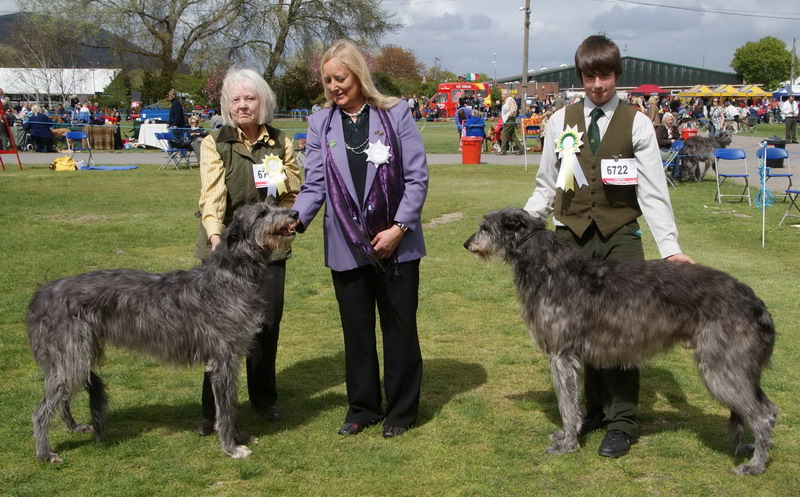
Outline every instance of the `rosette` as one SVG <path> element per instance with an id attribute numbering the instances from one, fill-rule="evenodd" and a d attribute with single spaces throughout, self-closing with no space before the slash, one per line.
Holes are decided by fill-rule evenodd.
<path id="1" fill-rule="evenodd" d="M 561 160 L 561 164 L 557 180 L 556 186 L 565 192 L 573 189 L 576 182 L 578 187 L 589 185 L 578 162 L 576 155 L 579 151 L 580 147 L 584 144 L 581 140 L 583 133 L 578 131 L 577 126 L 567 126 L 561 134 L 556 139 L 556 152 Z"/>
<path id="2" fill-rule="evenodd" d="M 376 168 L 383 164 L 387 163 L 392 156 L 389 145 L 385 145 L 380 140 L 375 142 L 370 142 L 366 152 L 368 161 L 373 163 Z"/>
<path id="3" fill-rule="evenodd" d="M 275 186 L 278 195 L 285 193 L 287 193 L 285 182 L 287 178 L 285 171 L 285 167 L 282 159 L 273 154 L 270 154 L 263 158 L 263 163 L 268 179 L 270 186 Z"/>

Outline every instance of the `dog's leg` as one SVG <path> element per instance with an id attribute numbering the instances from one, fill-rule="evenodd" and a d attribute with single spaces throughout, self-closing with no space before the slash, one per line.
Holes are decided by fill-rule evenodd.
<path id="1" fill-rule="evenodd" d="M 48 433 L 50 423 L 54 412 L 61 409 L 64 402 L 69 402 L 70 395 L 65 384 L 56 382 L 51 373 L 46 377 L 44 382 L 45 390 L 45 395 L 39 406 L 34 412 L 32 419 L 33 425 L 33 435 L 36 442 L 36 457 L 41 460 L 46 460 L 51 463 L 61 463 L 62 461 L 56 453 L 50 448 Z"/>
<path id="2" fill-rule="evenodd" d="M 91 371 L 89 381 L 85 387 L 89 395 L 89 401 L 92 420 L 92 428 L 95 433 L 97 438 L 101 437 L 105 431 L 105 423 L 108 400 L 105 385 L 101 378 Z"/>
<path id="3" fill-rule="evenodd" d="M 576 451 L 580 448 L 577 437 L 582 419 L 579 406 L 578 387 L 578 372 L 579 362 L 574 356 L 564 353 L 551 358 L 551 372 L 555 390 L 558 400 L 559 409 L 562 420 L 562 429 L 555 432 L 551 437 L 553 443 L 546 451 L 551 454 L 564 454 Z"/>
<path id="4" fill-rule="evenodd" d="M 218 432 L 223 452 L 234 458 L 246 458 L 251 454 L 251 450 L 244 445 L 239 445 L 242 441 L 237 429 L 235 412 L 237 400 L 237 383 L 239 366 L 237 358 L 229 357 L 219 360 L 215 360 L 210 377 L 216 405 L 216 428 Z"/>
<path id="5" fill-rule="evenodd" d="M 708 361 L 700 360 L 699 367 L 707 387 L 712 395 L 732 411 L 731 419 L 734 424 L 744 418 L 756 439 L 752 449 L 753 456 L 748 462 L 734 468 L 733 473 L 741 475 L 757 475 L 765 471 L 777 410 L 758 385 L 758 373 L 748 369 L 746 360 L 732 358 L 729 362 L 716 360 L 710 366 Z M 743 444 L 743 436 L 738 433 L 739 428 L 733 425 L 734 431 L 733 436 L 736 447 L 734 448 L 737 453 L 749 452 L 750 447 Z M 697 352 L 702 356 L 702 351 L 698 349 Z"/>

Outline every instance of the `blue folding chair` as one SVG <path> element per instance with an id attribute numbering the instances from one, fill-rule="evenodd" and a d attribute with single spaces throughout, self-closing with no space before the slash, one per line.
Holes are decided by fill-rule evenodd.
<path id="1" fill-rule="evenodd" d="M 789 161 L 789 154 L 784 148 L 768 147 L 766 148 L 759 148 L 757 151 L 757 156 L 759 159 L 766 158 L 767 164 L 766 182 L 767 181 L 772 178 L 783 178 L 788 180 L 788 186 L 786 190 L 792 190 L 792 181 L 793 175 L 791 171 L 791 167 Z M 775 172 L 776 168 L 770 166 L 770 161 L 777 161 L 780 160 L 785 166 L 785 172 Z M 789 198 L 789 194 L 783 194 L 783 201 L 785 201 Z"/>
<path id="2" fill-rule="evenodd" d="M 800 190 L 792 189 L 788 189 L 784 192 L 786 193 L 785 197 L 789 199 L 790 204 L 779 223 L 780 226 L 787 217 L 791 217 L 800 218 L 800 207 L 797 202 L 800 194 Z M 799 214 L 791 214 L 791 211 L 794 209 Z"/>
<path id="3" fill-rule="evenodd" d="M 96 165 L 94 163 L 91 146 L 88 136 L 84 131 L 66 131 L 65 136 L 68 152 L 70 153 L 70 157 L 74 159 L 74 152 L 88 152 L 88 159 L 86 165 L 92 166 Z"/>
<path id="4" fill-rule="evenodd" d="M 671 144 L 669 155 L 666 160 L 662 160 L 662 164 L 667 182 L 674 188 L 676 184 L 672 174 L 678 164 L 678 156 L 684 145 L 684 142 L 680 140 L 676 140 Z"/>
<path id="5" fill-rule="evenodd" d="M 157 170 L 164 170 L 168 165 L 172 164 L 176 170 L 180 170 L 180 165 L 185 163 L 190 170 L 191 168 L 191 158 L 194 152 L 190 149 L 174 147 L 172 143 L 175 139 L 173 134 L 169 132 L 161 132 L 154 134 L 159 143 L 159 146 L 164 154 L 165 160 Z"/>
<path id="6" fill-rule="evenodd" d="M 746 197 L 748 201 L 748 205 L 752 205 L 751 200 L 749 186 L 749 176 L 745 151 L 743 149 L 729 148 L 719 148 L 714 151 L 715 165 L 714 169 L 717 186 L 716 201 L 720 204 L 722 197 L 736 197 L 742 199 Z M 741 194 L 721 194 L 721 187 L 726 179 L 744 179 L 744 188 Z M 733 167 L 742 166 L 745 172 L 720 172 L 724 161 L 733 161 Z M 727 168 L 728 171 L 732 171 L 734 168 Z"/>

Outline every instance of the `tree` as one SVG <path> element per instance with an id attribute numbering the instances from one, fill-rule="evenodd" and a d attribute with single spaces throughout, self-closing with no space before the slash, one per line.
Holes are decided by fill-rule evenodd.
<path id="1" fill-rule="evenodd" d="M 393 45 L 385 45 L 375 59 L 375 70 L 380 71 L 392 78 L 398 79 L 403 78 L 409 81 L 418 83 L 422 79 L 422 75 L 425 70 L 425 65 L 418 60 L 413 50 L 409 50 Z"/>
<path id="2" fill-rule="evenodd" d="M 780 82 L 789 78 L 792 59 L 792 54 L 788 51 L 784 42 L 772 36 L 767 36 L 755 42 L 748 42 L 736 50 L 730 65 L 746 82 L 756 84 L 763 84 L 766 89 L 775 89 Z"/>
<path id="3" fill-rule="evenodd" d="M 29 0 L 28 10 L 43 13 L 62 12 L 57 24 L 69 26 L 73 39 L 83 46 L 110 50 L 156 60 L 158 64 L 148 81 L 154 92 L 168 89 L 173 83 L 175 73 L 189 62 L 197 61 L 199 67 L 213 67 L 221 61 L 266 60 L 265 76 L 270 80 L 288 50 L 301 47 L 310 40 L 331 41 L 345 36 L 375 42 L 386 33 L 396 29 L 397 25 L 390 22 L 391 13 L 381 8 L 379 0 L 222 0 Z"/>

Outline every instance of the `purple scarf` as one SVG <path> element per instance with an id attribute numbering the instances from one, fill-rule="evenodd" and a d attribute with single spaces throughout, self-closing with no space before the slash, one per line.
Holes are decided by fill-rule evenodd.
<path id="1" fill-rule="evenodd" d="M 398 140 L 385 110 L 375 107 L 389 142 L 391 156 L 387 163 L 378 166 L 377 172 L 366 199 L 367 208 L 362 216 L 360 207 L 349 193 L 339 170 L 334 161 L 329 140 L 324 143 L 327 151 L 325 165 L 328 196 L 326 201 L 334 213 L 348 242 L 366 255 L 374 266 L 382 266 L 381 261 L 377 259 L 371 241 L 376 234 L 387 229 L 393 225 L 395 215 L 404 192 L 401 152 Z M 337 105 L 332 105 L 324 127 L 326 135 L 330 129 L 330 124 L 336 113 Z"/>

